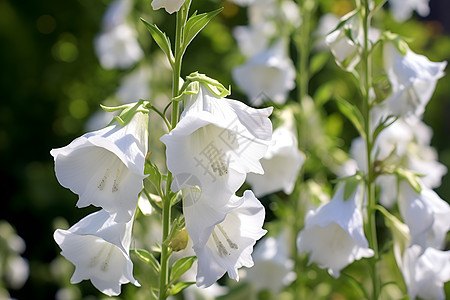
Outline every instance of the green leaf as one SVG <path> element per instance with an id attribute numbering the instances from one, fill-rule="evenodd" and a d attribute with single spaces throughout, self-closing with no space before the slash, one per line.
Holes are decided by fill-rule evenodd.
<path id="1" fill-rule="evenodd" d="M 396 170 L 395 168 L 395 174 L 397 174 L 401 179 L 406 180 L 416 193 L 420 194 L 422 190 L 422 188 L 420 184 L 418 179 L 419 175 L 413 171 L 401 168 L 397 168 Z"/>
<path id="2" fill-rule="evenodd" d="M 133 249 L 132 251 L 143 261 L 147 264 L 153 267 L 156 272 L 159 273 L 160 271 L 160 265 L 156 258 L 149 252 L 145 250 Z"/>
<path id="3" fill-rule="evenodd" d="M 384 119 L 382 120 L 375 130 L 374 133 L 373 139 L 376 140 L 377 137 L 383 130 L 391 125 L 397 121 L 399 117 L 394 115 L 389 115 Z"/>
<path id="4" fill-rule="evenodd" d="M 172 267 L 170 274 L 170 282 L 173 283 L 182 275 L 188 270 L 189 270 L 197 258 L 196 256 L 188 256 L 190 257 L 185 257 L 180 259 L 176 261 Z"/>
<path id="5" fill-rule="evenodd" d="M 145 162 L 144 170 L 144 174 L 149 175 L 148 178 L 155 186 L 159 192 L 161 185 L 162 176 L 157 166 L 154 164 L 147 158 Z"/>
<path id="6" fill-rule="evenodd" d="M 337 104 L 337 106 L 341 113 L 349 120 L 350 120 L 353 125 L 360 135 L 362 137 L 366 140 L 366 134 L 364 128 L 364 119 L 361 113 L 357 107 L 345 100 L 340 98 L 336 98 L 335 100 Z"/>
<path id="7" fill-rule="evenodd" d="M 324 51 L 313 56 L 311 60 L 309 68 L 310 74 L 311 77 L 322 69 L 328 61 L 330 56 L 330 54 L 328 51 Z"/>
<path id="8" fill-rule="evenodd" d="M 183 45 L 182 49 L 183 49 L 182 53 L 184 53 L 186 49 L 191 42 L 195 37 L 209 22 L 209 21 L 223 10 L 223 7 L 218 9 L 210 12 L 197 15 L 196 12 L 188 19 L 184 28 L 183 33 Z"/>
<path id="9" fill-rule="evenodd" d="M 168 295 L 175 295 L 182 291 L 184 289 L 196 283 L 194 282 L 179 282 L 176 284 L 171 288 L 170 289 Z"/>
<path id="10" fill-rule="evenodd" d="M 154 40 L 158 45 L 165 53 L 171 65 L 173 65 L 175 60 L 171 49 L 171 44 L 169 39 L 156 25 L 148 23 L 143 18 L 139 19 L 144 23 L 147 28 L 152 36 Z"/>

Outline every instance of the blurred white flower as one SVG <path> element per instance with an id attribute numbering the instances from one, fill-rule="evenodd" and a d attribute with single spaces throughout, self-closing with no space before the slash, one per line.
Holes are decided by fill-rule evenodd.
<path id="1" fill-rule="evenodd" d="M 283 40 L 279 40 L 268 49 L 261 52 L 252 57 L 243 65 L 236 67 L 233 71 L 233 79 L 236 83 L 247 95 L 251 103 L 255 105 L 261 105 L 263 101 L 268 99 L 280 104 L 286 102 L 289 91 L 295 87 L 295 70 L 292 60 L 287 56 L 287 52 Z"/>
<path id="2" fill-rule="evenodd" d="M 6 262 L 5 277 L 8 286 L 14 289 L 18 289 L 22 288 L 29 276 L 30 269 L 29 264 L 27 260 L 18 255 L 14 255 L 6 258 Z"/>
<path id="3" fill-rule="evenodd" d="M 107 211 L 101 210 L 87 216 L 67 230 L 57 229 L 54 234 L 54 238 L 62 250 L 61 254 L 68 260 L 75 265 L 75 271 L 71 279 L 71 283 L 77 283 L 89 279 L 96 288 L 105 294 L 111 296 L 120 294 L 122 284 L 130 282 L 137 286 L 141 286 L 134 278 L 132 272 L 133 264 L 129 256 L 129 251 L 131 240 L 131 234 L 133 218 L 126 223 L 119 223 L 113 220 L 113 217 Z"/>
<path id="4" fill-rule="evenodd" d="M 254 249 L 253 256 L 254 266 L 249 269 L 241 269 L 243 274 L 244 280 L 252 283 L 256 288 L 259 291 L 268 289 L 269 290 L 276 295 L 286 286 L 296 279 L 296 275 L 293 271 L 294 265 L 294 261 L 289 258 L 287 249 L 288 245 L 286 231 L 275 237 L 266 237 L 260 240 Z"/>
<path id="5" fill-rule="evenodd" d="M 178 12 L 182 5 L 184 4 L 185 0 L 153 0 L 151 4 L 153 9 L 156 10 L 163 8 L 170 14 L 175 13 L 173 12 Z"/>
<path id="6" fill-rule="evenodd" d="M 256 2 L 258 0 L 230 0 L 240 6 L 247 6 L 252 4 Z"/>
<path id="7" fill-rule="evenodd" d="M 229 212 L 223 220 L 212 228 L 209 238 L 205 245 L 194 244 L 193 248 L 198 258 L 198 268 L 196 284 L 200 287 L 209 287 L 226 273 L 232 279 L 239 281 L 238 268 L 243 266 L 248 267 L 253 267 L 253 261 L 251 255 L 255 243 L 259 239 L 267 232 L 261 228 L 264 222 L 265 212 L 264 208 L 251 191 L 245 191 L 243 197 L 235 201 L 241 204 Z M 197 218 L 202 218 L 205 216 L 198 213 Z"/>
<path id="8" fill-rule="evenodd" d="M 269 147 L 264 157 L 260 162 L 264 170 L 264 174 L 255 174 L 249 173 L 247 176 L 247 181 L 251 186 L 256 196 L 259 197 L 281 190 L 288 194 L 292 193 L 299 172 L 306 158 L 304 153 L 299 150 L 294 124 L 289 124 L 285 123 L 275 129 L 272 136 L 272 143 Z"/>
<path id="9" fill-rule="evenodd" d="M 339 277 L 342 269 L 356 260 L 366 257 L 370 257 L 374 255 L 374 251 L 368 247 L 368 242 L 364 234 L 362 213 L 359 207 L 363 198 L 362 185 L 359 185 L 348 199 L 344 199 L 344 193 L 347 183 L 342 183 L 338 188 L 330 202 L 320 206 L 316 209 L 308 212 L 305 221 L 305 227 L 300 232 L 297 239 L 297 243 L 299 252 L 306 252 L 310 254 L 309 263 L 316 262 L 322 268 L 328 268 L 328 272 L 335 278 Z"/>
<path id="10" fill-rule="evenodd" d="M 405 56 L 402 55 L 392 43 L 385 43 L 383 50 L 384 60 L 384 67 L 388 75 L 392 90 L 392 95 L 384 101 L 388 113 L 407 117 L 410 115 L 421 117 L 434 91 L 438 79 L 444 76 L 443 72 L 448 62 L 432 62 L 422 55 L 417 54 L 408 49 Z"/>
<path id="11" fill-rule="evenodd" d="M 264 155 L 270 142 L 272 134 L 272 124 L 268 117 L 272 113 L 272 108 L 256 109 L 249 107 L 238 101 L 225 98 L 219 98 L 201 83 L 198 93 L 185 98 L 185 108 L 176 127 L 170 133 L 163 136 L 160 140 L 166 145 L 167 167 L 175 175 L 171 188 L 174 192 L 186 187 L 198 186 L 213 207 L 222 207 L 244 182 L 248 172 L 263 173 L 262 167 L 259 161 Z"/>
<path id="12" fill-rule="evenodd" d="M 444 283 L 450 280 L 450 251 L 441 251 L 430 247 L 423 250 L 419 245 L 413 245 L 405 250 L 401 262 L 397 258 L 397 262 L 402 273 L 407 287 L 409 299 L 413 300 L 417 297 L 425 299 L 443 300 L 447 298 L 444 291 Z"/>
<path id="13" fill-rule="evenodd" d="M 141 65 L 130 73 L 125 76 L 121 81 L 119 88 L 116 90 L 116 94 L 119 99 L 121 103 L 126 103 L 135 102 L 141 99 L 148 99 L 150 95 L 150 81 L 151 71 L 149 67 L 145 65 Z"/>
<path id="14" fill-rule="evenodd" d="M 270 36 L 277 30 L 274 28 L 272 23 L 266 22 L 256 26 L 237 26 L 233 28 L 233 35 L 237 42 L 237 44 L 241 53 L 248 58 L 249 58 L 266 49 L 268 45 Z"/>
<path id="15" fill-rule="evenodd" d="M 429 4 L 429 0 L 389 0 L 390 9 L 395 19 L 399 22 L 404 22 L 412 16 L 413 11 L 416 11 L 419 15 L 423 17 L 427 16 L 430 12 Z"/>
<path id="16" fill-rule="evenodd" d="M 127 69 L 131 67 L 142 58 L 144 54 L 137 40 L 137 33 L 134 28 L 130 27 L 127 23 L 122 23 L 97 35 L 94 42 L 95 50 L 96 54 L 100 61 L 101 66 L 106 69 L 112 69 L 116 68 L 123 69 Z"/>
<path id="17" fill-rule="evenodd" d="M 417 244 L 424 248 L 430 247 L 441 248 L 444 246 L 447 232 L 450 230 L 450 205 L 442 199 L 432 190 L 422 185 L 422 190 L 420 194 L 416 193 L 406 181 L 402 181 L 400 184 L 398 199 L 400 212 L 403 219 L 410 229 L 411 239 L 411 244 Z"/>
<path id="18" fill-rule="evenodd" d="M 103 208 L 111 214 L 116 214 L 116 221 L 127 221 L 131 218 L 137 204 L 138 196 L 143 186 L 145 157 L 148 146 L 148 115 L 144 113 L 136 113 L 130 122 L 122 128 L 116 121 L 111 125 L 103 129 L 85 134 L 64 147 L 51 150 L 51 154 L 55 161 L 55 173 L 60 184 L 79 195 L 77 207 L 85 207 L 91 204 Z"/>
<path id="19" fill-rule="evenodd" d="M 110 30 L 115 27 L 126 22 L 126 19 L 130 12 L 132 5 L 132 0 L 115 0 L 109 4 L 103 16 L 102 21 L 102 31 L 106 31 Z"/>

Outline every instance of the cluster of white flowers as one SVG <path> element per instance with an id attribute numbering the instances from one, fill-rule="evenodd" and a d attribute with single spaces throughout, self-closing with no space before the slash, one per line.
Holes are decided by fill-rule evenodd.
<path id="1" fill-rule="evenodd" d="M 394 243 L 401 244 L 396 246 L 396 259 L 405 280 L 410 298 L 419 297 L 437 299 L 444 299 L 443 283 L 450 280 L 450 251 L 440 251 L 445 245 L 445 237 L 450 228 L 450 206 L 432 190 L 440 185 L 442 176 L 447 172 L 447 168 L 437 161 L 437 155 L 434 149 L 430 146 L 432 131 L 421 119 L 427 105 L 434 91 L 438 79 L 442 77 L 446 62 L 431 62 L 425 56 L 414 53 L 403 43 L 385 37 L 383 44 L 384 70 L 391 87 L 391 93 L 387 98 L 374 106 L 371 117 L 371 131 L 376 132 L 376 127 L 387 125 L 377 136 L 370 155 L 377 173 L 376 183 L 379 188 L 379 203 L 391 210 L 397 207 L 400 215 L 406 225 L 407 238 L 394 238 Z M 361 213 L 350 222 L 346 222 L 346 213 L 336 213 L 355 199 L 353 194 L 349 200 L 344 199 L 342 185 L 336 193 L 331 202 L 310 213 L 307 218 L 305 228 L 299 236 L 299 247 L 312 253 L 311 260 L 317 262 L 323 267 L 327 267 L 333 275 L 340 269 L 359 257 L 371 254 L 364 236 L 356 238 L 352 235 L 358 232 L 363 234 Z M 357 15 L 347 15 L 348 22 L 340 24 L 339 28 L 328 35 L 327 41 L 338 64 L 348 71 L 352 71 L 359 62 L 361 24 L 357 25 Z M 312 228 L 320 217 L 328 219 L 333 215 L 343 234 L 347 239 L 351 238 L 362 247 L 357 251 L 350 249 L 338 255 L 342 260 L 347 259 L 342 265 L 337 266 L 336 257 L 329 261 L 320 256 L 321 246 L 312 246 L 319 233 L 313 237 Z M 365 140 L 361 136 L 352 142 L 350 153 L 352 159 L 343 166 L 342 176 L 351 176 L 358 170 L 364 173 L 368 172 Z M 320 214 L 325 208 L 329 207 L 341 201 L 330 215 Z M 318 230 L 332 230 L 329 221 L 323 221 Z M 335 246 L 336 233 L 326 241 Z M 397 10 L 396 1 L 391 1 L 392 8 Z M 378 41 L 379 36 L 371 39 L 372 45 Z M 352 38 L 344 34 L 344 30 L 351 32 Z M 358 224 L 360 229 L 356 232 L 353 228 Z M 306 241 L 308 234 L 311 234 L 311 239 Z M 361 195 L 358 201 L 363 201 Z M 344 241 L 342 236 L 338 241 Z"/>

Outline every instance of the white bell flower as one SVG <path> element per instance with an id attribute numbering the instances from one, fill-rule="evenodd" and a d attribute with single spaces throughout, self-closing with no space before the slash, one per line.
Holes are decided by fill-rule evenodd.
<path id="1" fill-rule="evenodd" d="M 447 297 L 444 292 L 444 283 L 450 280 L 450 251 L 442 251 L 429 247 L 424 250 L 418 245 L 413 245 L 405 250 L 402 260 L 397 262 L 402 273 L 407 287 L 409 299 L 413 300 L 417 297 L 425 299 L 443 300 Z"/>
<path id="2" fill-rule="evenodd" d="M 197 287 L 206 287 L 210 286 L 227 273 L 231 279 L 239 281 L 238 268 L 244 267 L 253 267 L 253 261 L 251 255 L 254 245 L 267 231 L 261 228 L 264 222 L 265 212 L 264 208 L 251 191 L 245 191 L 242 198 L 233 196 L 240 205 L 228 212 L 223 220 L 212 228 L 209 238 L 205 245 L 194 244 L 193 248 L 198 258 L 198 270 L 196 280 Z M 196 218 L 202 218 L 205 216 L 199 213 Z"/>
<path id="3" fill-rule="evenodd" d="M 446 235 L 450 228 L 450 205 L 442 199 L 432 190 L 426 187 L 422 183 L 422 190 L 420 194 L 416 193 L 406 181 L 401 181 L 398 198 L 400 213 L 404 221 L 408 226 L 410 230 L 412 244 L 417 244 L 424 248 L 429 247 L 440 248 L 444 246 Z"/>
<path id="4" fill-rule="evenodd" d="M 298 144 L 295 131 L 290 126 L 281 126 L 274 130 L 272 138 L 272 143 L 269 147 L 264 157 L 261 161 L 264 170 L 264 174 L 248 174 L 247 181 L 252 187 L 252 189 L 256 196 L 259 197 L 281 190 L 288 194 L 292 193 L 297 179 L 298 173 L 306 159 L 305 154 L 298 149 Z"/>
<path id="5" fill-rule="evenodd" d="M 286 232 L 284 232 L 276 237 L 266 237 L 260 240 L 254 250 L 253 255 L 254 266 L 249 269 L 241 269 L 243 274 L 243 280 L 250 282 L 255 286 L 258 291 L 269 290 L 275 295 L 279 293 L 283 288 L 291 283 L 296 279 L 296 275 L 293 271 L 294 265 L 294 261 L 289 258 L 287 249 L 288 245 Z"/>
<path id="6" fill-rule="evenodd" d="M 409 19 L 412 15 L 413 11 L 416 11 L 419 15 L 423 17 L 427 16 L 430 12 L 429 4 L 429 0 L 389 0 L 389 6 L 392 13 L 395 19 L 399 22 L 403 22 Z"/>
<path id="7" fill-rule="evenodd" d="M 392 95 L 384 101 L 389 113 L 402 116 L 414 115 L 418 117 L 422 116 L 429 101 L 435 89 L 438 79 L 444 76 L 443 72 L 448 62 L 432 62 L 426 57 L 415 53 L 408 49 L 406 55 L 402 55 L 392 43 L 385 43 L 383 50 L 384 60 L 384 67 L 388 75 L 392 90 Z"/>
<path id="8" fill-rule="evenodd" d="M 119 223 L 113 220 L 112 216 L 103 210 L 101 210 L 87 216 L 67 230 L 57 229 L 54 234 L 54 238 L 62 250 L 61 254 L 68 260 L 75 265 L 75 271 L 71 279 L 73 284 L 89 279 L 96 288 L 105 294 L 111 296 L 120 294 L 121 290 L 121 285 L 130 282 L 137 286 L 141 286 L 134 278 L 132 272 L 133 264 L 129 256 L 129 251 L 131 240 L 131 234 L 133 219 L 125 223 Z"/>
<path id="9" fill-rule="evenodd" d="M 175 12 L 178 12 L 183 4 L 184 4 L 185 0 L 153 0 L 151 4 L 153 9 L 156 10 L 163 8 L 165 9 L 167 13 L 171 14 Z"/>
<path id="10" fill-rule="evenodd" d="M 338 278 L 342 269 L 356 260 L 366 257 L 370 257 L 374 255 L 374 251 L 368 247 L 368 242 L 364 234 L 362 213 L 359 207 L 363 197 L 362 186 L 360 183 L 351 196 L 345 201 L 344 194 L 346 183 L 342 183 L 329 203 L 323 204 L 316 209 L 308 212 L 305 221 L 305 225 L 304 229 L 300 231 L 297 240 L 299 252 L 306 252 L 310 254 L 309 263 L 316 262 L 322 268 L 328 268 L 328 271 L 333 277 Z"/>
<path id="11" fill-rule="evenodd" d="M 106 69 L 112 69 L 116 68 L 123 69 L 127 69 L 131 67 L 145 55 L 138 42 L 136 30 L 125 23 L 123 23 L 108 30 L 103 31 L 98 35 L 96 37 L 94 43 L 96 53 L 102 67 Z"/>
<path id="12" fill-rule="evenodd" d="M 268 117 L 272 113 L 272 108 L 256 109 L 249 107 L 238 101 L 225 98 L 219 98 L 201 83 L 198 93 L 194 95 L 190 95 L 184 100 L 185 108 L 176 127 L 168 134 L 161 137 L 161 141 L 166 145 L 167 167 L 175 177 L 171 187 L 172 191 L 178 191 L 183 188 L 197 186 L 209 201 L 213 201 L 209 204 L 216 208 L 224 206 L 230 198 L 245 181 L 248 172 L 263 173 L 262 167 L 259 161 L 264 155 L 270 142 L 272 134 L 272 124 Z"/>
<path id="13" fill-rule="evenodd" d="M 247 95 L 250 101 L 254 105 L 260 105 L 265 100 L 269 99 L 276 103 L 280 104 L 284 103 L 287 99 L 289 91 L 295 87 L 295 69 L 292 61 L 287 55 L 285 46 L 283 41 L 279 40 L 269 48 L 255 55 L 251 58 L 243 65 L 237 67 L 232 71 L 233 78 L 236 83 Z"/>
<path id="14" fill-rule="evenodd" d="M 121 222 L 127 221 L 132 217 L 138 201 L 138 195 L 143 187 L 145 157 L 148 147 L 148 115 L 144 113 L 136 113 L 130 122 L 122 127 L 116 121 L 103 129 L 87 133 L 73 141 L 67 146 L 51 150 L 50 154 L 54 157 L 55 165 L 55 173 L 60 184 L 79 195 L 77 207 L 85 207 L 91 204 L 104 209 L 111 214 L 116 214 L 116 221 Z"/>

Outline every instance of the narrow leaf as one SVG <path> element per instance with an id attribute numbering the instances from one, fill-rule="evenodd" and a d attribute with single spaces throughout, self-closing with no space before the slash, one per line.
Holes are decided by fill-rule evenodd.
<path id="1" fill-rule="evenodd" d="M 364 119 L 360 111 L 352 104 L 345 100 L 340 98 L 336 98 L 335 100 L 340 111 L 353 125 L 360 135 L 362 137 L 366 140 L 366 135 L 364 129 Z"/>
<path id="2" fill-rule="evenodd" d="M 174 282 L 182 275 L 188 270 L 189 270 L 196 259 L 196 256 L 192 256 L 188 257 L 182 258 L 175 262 L 171 270 L 170 275 L 170 282 Z"/>
<path id="3" fill-rule="evenodd" d="M 173 65 L 174 61 L 174 57 L 172 52 L 171 47 L 170 41 L 166 34 L 161 31 L 156 25 L 148 23 L 143 19 L 141 17 L 141 20 L 145 25 L 149 31 L 152 36 L 154 40 L 158 45 L 165 53 L 171 65 Z"/>
<path id="4" fill-rule="evenodd" d="M 207 13 L 205 13 L 198 15 L 195 13 L 190 17 L 185 26 L 183 32 L 183 49 L 182 54 L 191 42 L 195 37 L 209 22 L 209 21 L 223 10 L 223 8 L 218 9 Z"/>
<path id="5" fill-rule="evenodd" d="M 386 128 L 393 124 L 394 123 L 398 120 L 398 116 L 390 115 L 384 119 L 382 120 L 375 130 L 374 133 L 373 139 L 376 140 L 377 136 Z"/>
<path id="6" fill-rule="evenodd" d="M 139 258 L 147 264 L 153 267 L 156 272 L 159 273 L 160 271 L 160 265 L 156 258 L 149 252 L 145 250 L 133 249 L 135 250 L 132 250 L 138 257 Z"/>
<path id="7" fill-rule="evenodd" d="M 169 291 L 168 295 L 175 295 L 182 291 L 184 289 L 196 283 L 194 282 L 179 282 L 173 286 Z"/>

